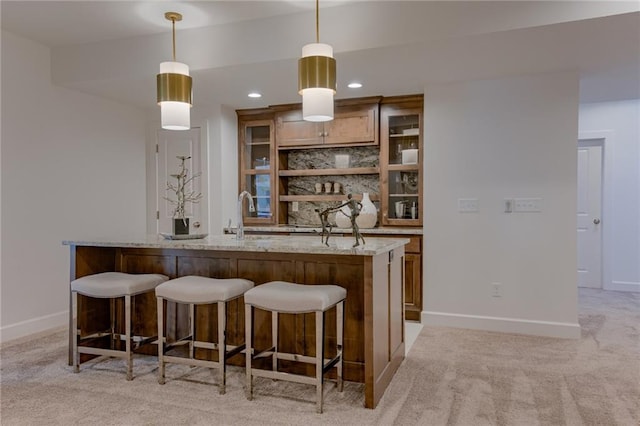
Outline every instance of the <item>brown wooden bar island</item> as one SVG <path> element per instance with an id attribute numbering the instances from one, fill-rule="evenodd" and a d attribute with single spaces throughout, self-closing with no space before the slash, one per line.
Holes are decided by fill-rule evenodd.
<path id="1" fill-rule="evenodd" d="M 345 237 L 330 238 L 328 247 L 317 236 L 285 236 L 247 235 L 244 240 L 236 240 L 234 235 L 219 235 L 195 240 L 167 240 L 158 235 L 130 241 L 64 241 L 70 248 L 70 280 L 101 272 L 116 271 L 131 273 L 161 273 L 173 278 L 188 275 L 197 275 L 216 278 L 246 278 L 259 285 L 269 281 L 280 280 L 309 285 L 335 284 L 346 288 L 344 344 L 344 379 L 365 384 L 365 406 L 374 409 L 405 356 L 403 283 L 404 246 L 410 240 L 401 238 L 366 238 L 366 244 L 353 248 L 354 239 Z M 279 323 L 282 349 L 293 348 L 298 353 L 312 356 L 315 352 L 313 314 L 297 315 L 284 315 Z M 79 323 L 90 325 L 97 330 L 109 321 L 109 303 L 104 300 L 80 298 Z M 135 321 L 146 335 L 157 335 L 155 299 L 149 295 L 137 298 L 135 305 Z M 231 344 L 242 340 L 244 332 L 244 306 L 241 300 L 228 310 L 228 339 Z M 168 308 L 167 335 L 178 339 L 188 328 L 183 313 L 170 303 Z M 257 347 L 270 345 L 271 315 L 258 310 L 255 316 L 255 330 L 262 338 L 256 341 Z M 213 313 L 201 308 L 196 312 L 196 334 L 215 338 L 215 328 L 209 321 Z M 335 314 L 327 314 L 327 332 L 325 346 L 328 354 L 335 350 Z M 235 365 L 243 365 L 242 355 L 237 355 Z M 282 366 L 300 372 L 300 365 Z M 82 334 L 95 331 L 85 327 Z M 215 312 L 214 306 L 205 308 Z M 115 307 L 121 312 L 122 304 Z"/>

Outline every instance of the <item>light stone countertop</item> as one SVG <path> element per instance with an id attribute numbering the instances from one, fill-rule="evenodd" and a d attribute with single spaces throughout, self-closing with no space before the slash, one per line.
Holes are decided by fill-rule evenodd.
<path id="1" fill-rule="evenodd" d="M 145 238 L 135 239 L 107 240 L 64 240 L 62 245 L 78 246 L 137 248 L 180 249 L 278 253 L 295 253 L 318 254 L 374 256 L 401 247 L 410 242 L 409 238 L 385 238 L 365 237 L 366 243 L 354 248 L 353 245 L 356 240 L 352 237 L 330 237 L 328 246 L 322 244 L 320 236 L 245 235 L 245 240 L 236 240 L 235 235 L 230 234 L 226 235 L 212 235 L 203 239 L 183 240 L 168 240 L 159 235 L 150 235 Z"/>
<path id="2" fill-rule="evenodd" d="M 248 226 L 244 226 L 245 233 L 250 232 L 290 233 L 321 233 L 321 227 L 297 225 L 258 226 Z M 363 236 L 371 235 L 422 235 L 424 229 L 416 227 L 377 227 L 375 228 L 361 228 L 360 231 Z M 352 234 L 352 228 L 334 228 L 332 230 L 332 234 Z M 236 227 L 232 227 L 232 231 L 235 232 Z"/>

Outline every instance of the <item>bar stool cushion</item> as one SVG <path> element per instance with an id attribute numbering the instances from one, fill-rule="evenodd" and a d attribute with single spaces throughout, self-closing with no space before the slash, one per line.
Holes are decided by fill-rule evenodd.
<path id="1" fill-rule="evenodd" d="M 266 310 L 295 313 L 318 311 L 324 311 L 346 298 L 346 290 L 342 287 L 334 285 L 304 285 L 280 281 L 274 281 L 257 286 L 245 293 L 245 303 Z"/>
<path id="2" fill-rule="evenodd" d="M 152 290 L 159 284 L 169 279 L 167 276 L 159 274 L 132 274 L 117 272 L 106 272 L 87 276 L 77 279 L 71 282 L 71 290 L 87 296 L 99 298 L 112 298 L 138 294 Z"/>
<path id="3" fill-rule="evenodd" d="M 156 296 L 177 302 L 199 304 L 206 304 L 221 301 L 227 301 L 240 296 L 253 287 L 254 283 L 248 280 L 239 278 L 221 279 L 211 278 L 199 276 L 186 276 L 170 280 L 156 287 Z"/>

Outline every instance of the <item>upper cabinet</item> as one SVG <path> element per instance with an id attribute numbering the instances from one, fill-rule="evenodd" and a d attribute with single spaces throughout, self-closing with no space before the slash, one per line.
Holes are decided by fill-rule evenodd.
<path id="1" fill-rule="evenodd" d="M 422 225 L 422 206 L 423 178 L 422 167 L 423 145 L 423 96 L 414 96 L 412 97 L 401 97 L 385 98 L 381 106 L 381 147 L 380 151 L 381 185 L 381 213 L 382 225 L 393 225 L 418 226 Z"/>
<path id="2" fill-rule="evenodd" d="M 300 105 L 278 111 L 275 115 L 276 127 L 276 139 L 278 149 L 290 149 L 299 148 L 341 146 L 345 145 L 358 146 L 378 144 L 378 97 L 374 101 L 370 98 L 344 101 L 340 104 L 337 100 L 333 120 L 319 123 L 303 121 Z"/>
<path id="3" fill-rule="evenodd" d="M 240 191 L 247 191 L 251 194 L 255 209 L 254 213 L 250 211 L 246 202 L 243 208 L 244 222 L 248 224 L 278 224 L 276 211 L 276 196 L 273 186 L 276 179 L 276 161 L 274 137 L 274 121 L 269 115 L 245 115 L 238 111 L 239 151 L 239 177 Z"/>
<path id="4" fill-rule="evenodd" d="M 379 225 L 384 226 L 421 226 L 423 222 L 422 202 L 423 186 L 422 158 L 423 154 L 423 95 L 360 98 L 336 101 L 334 120 L 322 123 L 307 122 L 302 119 L 301 104 L 281 105 L 252 110 L 238 110 L 239 170 L 239 188 L 252 194 L 256 207 L 256 212 L 249 212 L 245 202 L 244 221 L 248 224 L 284 224 L 323 205 L 309 205 L 305 203 L 339 203 L 345 199 L 346 191 L 365 187 L 369 190 L 356 190 L 353 195 L 357 198 L 364 192 L 369 192 L 372 200 L 379 205 Z M 348 159 L 345 165 L 338 165 L 337 154 Z M 318 189 L 322 184 L 335 188 L 337 183 L 339 190 Z"/>

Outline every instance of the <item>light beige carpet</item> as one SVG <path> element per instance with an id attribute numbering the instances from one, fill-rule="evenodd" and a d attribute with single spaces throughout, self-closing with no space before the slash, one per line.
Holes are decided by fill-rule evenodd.
<path id="1" fill-rule="evenodd" d="M 80 374 L 74 374 L 66 364 L 67 344 L 64 330 L 41 339 L 5 344 L 1 351 L 1 392 L 0 419 L 2 425 L 70 425 L 75 424 L 112 425 L 303 425 L 307 424 L 348 425 L 611 425 L 637 426 L 640 421 L 640 294 L 580 290 L 580 321 L 583 336 L 579 340 L 557 339 L 446 328 L 424 327 L 376 410 L 363 409 L 362 385 L 348 382 L 342 395 L 330 384 L 326 387 L 325 414 L 315 414 L 314 389 L 310 386 L 256 379 L 256 394 L 253 402 L 244 398 L 242 368 L 231 368 L 226 395 L 218 395 L 215 376 L 206 370 L 170 365 L 166 386 L 157 385 L 154 357 L 135 357 L 135 380 L 126 383 L 121 360 L 85 364 Z"/>

